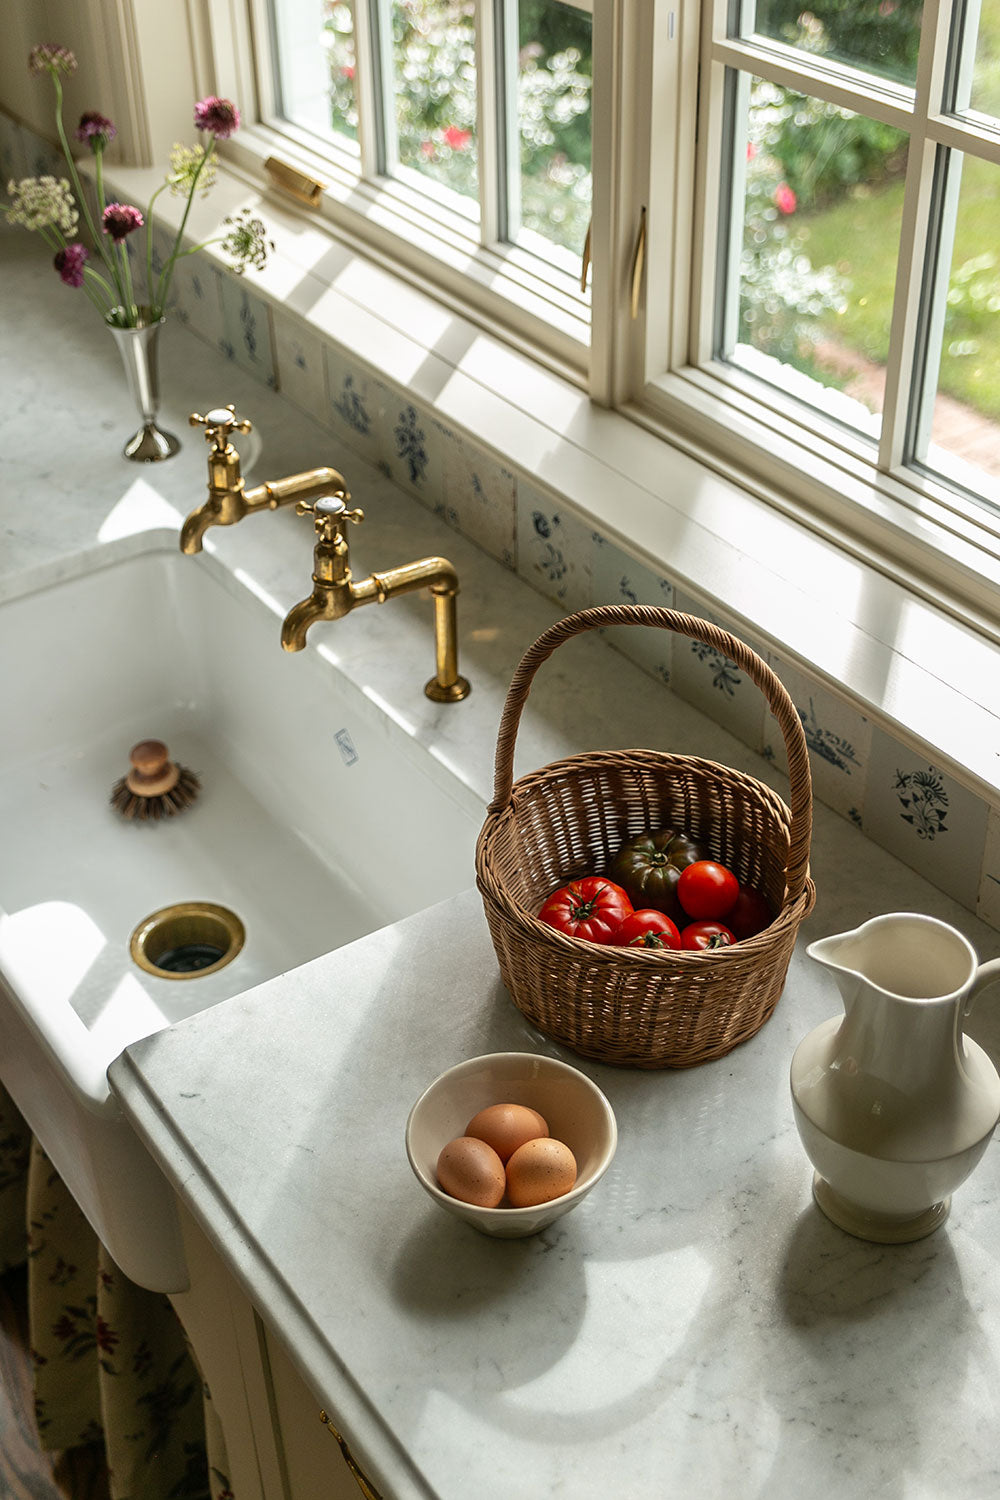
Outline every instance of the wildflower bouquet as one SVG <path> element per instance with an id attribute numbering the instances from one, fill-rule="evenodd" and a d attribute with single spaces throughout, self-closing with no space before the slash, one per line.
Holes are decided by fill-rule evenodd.
<path id="1" fill-rule="evenodd" d="M 36 75 L 49 74 L 55 90 L 55 122 L 70 178 L 34 177 L 8 182 L 7 220 L 38 232 L 55 253 L 54 266 L 64 284 L 85 290 L 103 318 L 111 327 L 134 328 L 157 322 L 163 315 L 176 262 L 216 242 L 233 258 L 235 272 L 241 275 L 249 264 L 261 269 L 271 248 L 263 222 L 244 209 L 234 218 L 226 218 L 227 232 L 187 249 L 181 244 L 195 193 L 207 194 L 215 182 L 217 159 L 215 141 L 232 136 L 240 125 L 239 111 L 231 101 L 212 96 L 195 104 L 194 125 L 208 140 L 190 147 L 174 145 L 165 181 L 154 191 L 145 213 L 130 204 L 106 201 L 103 176 L 103 153 L 117 133 L 113 123 L 95 110 L 83 113 L 74 137 L 92 151 L 95 162 L 95 188 L 98 218 L 95 222 L 72 155 L 63 120 L 62 77 L 75 73 L 78 63 L 70 49 L 54 44 L 39 44 L 29 54 L 29 70 Z M 161 270 L 153 269 L 153 210 L 158 196 L 167 190 L 186 199 L 180 224 Z M 144 254 L 136 254 L 136 271 L 144 261 L 145 295 L 138 301 L 128 239 L 142 228 L 145 232 Z M 89 249 L 78 237 L 81 214 L 94 249 Z"/>

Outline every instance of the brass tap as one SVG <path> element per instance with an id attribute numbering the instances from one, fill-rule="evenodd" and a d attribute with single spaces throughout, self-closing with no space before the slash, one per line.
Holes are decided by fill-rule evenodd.
<path id="1" fill-rule="evenodd" d="M 383 603 L 393 596 L 428 586 L 434 599 L 436 674 L 425 686 L 425 694 L 436 702 L 457 702 L 467 696 L 471 685 L 458 673 L 456 597 L 460 587 L 454 566 L 442 557 L 429 557 L 372 575 L 357 583 L 352 580 L 345 529 L 348 522 L 359 524 L 364 518 L 363 511 L 347 509 L 347 494 L 297 501 L 297 514 L 313 516 L 316 537 L 312 594 L 291 609 L 282 626 L 281 644 L 289 653 L 304 648 L 307 631 L 316 620 L 338 620 L 357 607 L 372 602 Z"/>
<path id="2" fill-rule="evenodd" d="M 181 552 L 191 555 L 201 551 L 205 531 L 213 525 L 233 525 L 249 514 L 323 496 L 350 498 L 343 477 L 333 468 L 318 468 L 246 489 L 241 472 L 239 455 L 229 439 L 233 432 L 249 433 L 252 429 L 250 421 L 237 418 L 234 405 L 210 410 L 206 415 L 190 414 L 190 426 L 204 425 L 206 441 L 211 445 L 208 460 L 208 497 L 204 504 L 189 515 L 182 526 L 180 541 Z"/>

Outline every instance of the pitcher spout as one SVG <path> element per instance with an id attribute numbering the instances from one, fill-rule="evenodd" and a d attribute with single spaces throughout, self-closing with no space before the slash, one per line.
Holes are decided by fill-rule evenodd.
<path id="1" fill-rule="evenodd" d="M 814 942 L 807 949 L 808 954 L 840 976 L 852 975 L 888 995 L 904 999 L 928 1001 L 953 999 L 967 989 L 977 971 L 976 953 L 964 936 L 945 922 L 923 914 L 903 912 L 875 917 L 853 930 Z"/>

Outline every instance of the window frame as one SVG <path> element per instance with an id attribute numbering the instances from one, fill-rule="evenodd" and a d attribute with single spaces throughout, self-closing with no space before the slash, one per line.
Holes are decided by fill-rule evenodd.
<path id="1" fill-rule="evenodd" d="M 806 54 L 788 67 L 788 48 L 728 36 L 728 0 L 707 0 L 699 17 L 664 0 L 651 0 L 629 12 L 627 50 L 633 58 L 652 57 L 651 97 L 673 101 L 654 115 L 650 150 L 631 187 L 631 217 L 649 202 L 647 263 L 660 267 L 659 285 L 648 276 L 612 400 L 623 411 L 715 470 L 999 640 L 1000 516 L 964 496 L 944 479 L 907 461 L 907 387 L 917 362 L 924 234 L 932 211 L 935 152 L 976 142 L 980 154 L 1000 164 L 1000 132 L 983 128 L 981 122 L 927 107 L 925 128 L 915 133 L 904 87 L 876 78 L 845 86 Z M 768 389 L 752 376 L 715 358 L 725 68 L 736 63 L 749 73 L 759 61 L 791 83 L 813 78 L 821 95 L 902 126 L 911 137 L 904 203 L 904 228 L 913 252 L 901 259 L 893 315 L 895 356 L 887 375 L 882 434 L 876 450 L 863 437 Z M 914 99 L 943 100 L 944 60 L 952 7 L 960 0 L 926 0 Z M 666 210 L 654 184 L 672 179 L 678 185 Z M 664 41 L 671 14 L 678 34 L 671 53 Z M 697 100 L 691 105 L 691 75 L 697 75 Z"/>
<path id="2" fill-rule="evenodd" d="M 266 82 L 274 70 L 266 0 L 208 0 L 209 70 L 213 78 L 232 79 L 233 96 L 252 100 L 257 121 L 224 145 L 223 156 L 258 178 L 272 155 L 324 185 L 318 216 L 339 236 L 422 288 L 430 286 L 443 303 L 476 319 L 481 325 L 525 351 L 533 350 L 545 365 L 583 387 L 590 375 L 591 290 L 581 291 L 579 271 L 549 263 L 523 246 L 502 242 L 498 194 L 487 191 L 482 225 L 469 217 L 447 192 L 412 180 L 414 174 L 382 175 L 368 145 L 371 132 L 363 132 L 358 157 L 276 117 L 276 90 Z M 479 138 L 489 146 L 496 133 L 490 123 L 498 111 L 491 60 L 496 42 L 494 7 L 505 0 L 477 0 L 477 66 L 491 83 L 479 96 Z M 378 0 L 353 0 L 359 56 L 371 43 L 367 9 Z M 483 165 L 484 180 L 493 183 L 497 171 L 494 152 Z M 358 102 L 371 117 L 378 108 L 372 96 Z M 590 12 L 590 0 L 568 0 L 575 8 Z"/>

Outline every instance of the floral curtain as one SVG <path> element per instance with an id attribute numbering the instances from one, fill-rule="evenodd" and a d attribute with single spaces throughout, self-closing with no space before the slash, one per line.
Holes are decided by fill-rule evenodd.
<path id="1" fill-rule="evenodd" d="M 0 1272 L 27 1261 L 30 1335 L 35 1376 L 36 1419 L 42 1448 L 59 1451 L 104 1439 L 112 1500 L 233 1500 L 221 1431 L 183 1330 L 169 1299 L 136 1286 L 115 1266 L 4 1089 L 0 1085 Z"/>

